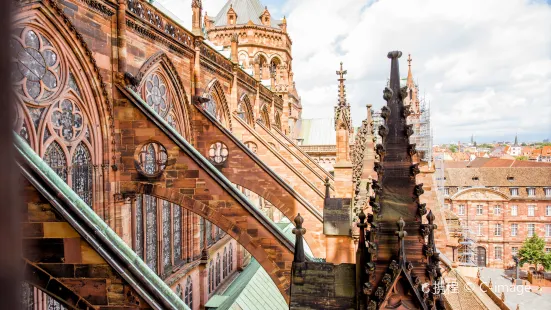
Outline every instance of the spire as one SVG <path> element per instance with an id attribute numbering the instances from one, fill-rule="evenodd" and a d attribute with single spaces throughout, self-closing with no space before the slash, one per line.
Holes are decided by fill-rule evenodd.
<path id="1" fill-rule="evenodd" d="M 338 78 L 339 84 L 339 106 L 344 107 L 342 106 L 347 106 L 346 96 L 346 92 L 344 82 L 346 80 L 343 76 L 347 74 L 347 70 L 343 70 L 343 62 L 341 62 L 340 65 L 340 71 L 336 71 L 336 74 L 339 75 L 339 80 Z"/>
<path id="2" fill-rule="evenodd" d="M 408 71 L 407 82 L 408 88 L 411 85 L 413 85 L 413 80 L 411 68 L 411 63 L 412 61 L 411 54 L 408 54 Z"/>
<path id="3" fill-rule="evenodd" d="M 518 135 L 516 132 L 515 136 L 514 145 L 512 146 L 518 146 Z"/>

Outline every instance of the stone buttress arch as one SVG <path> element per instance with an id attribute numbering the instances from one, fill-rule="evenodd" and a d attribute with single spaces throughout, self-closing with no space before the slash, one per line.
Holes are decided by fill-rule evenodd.
<path id="1" fill-rule="evenodd" d="M 254 118 L 253 105 L 252 105 L 250 100 L 247 94 L 245 92 L 240 98 L 239 102 L 242 106 L 243 107 L 243 111 L 245 114 L 245 118 L 244 118 L 247 123 L 254 128 L 254 123 L 255 125 Z"/>

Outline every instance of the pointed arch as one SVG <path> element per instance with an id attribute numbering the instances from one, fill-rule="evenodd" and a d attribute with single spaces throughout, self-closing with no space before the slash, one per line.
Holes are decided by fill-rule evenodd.
<path id="1" fill-rule="evenodd" d="M 217 79 L 213 79 L 208 85 L 204 92 L 203 98 L 204 97 L 209 99 L 209 101 L 203 104 L 203 108 L 210 114 L 218 120 L 223 126 L 227 128 L 231 131 L 232 130 L 232 126 L 231 122 L 229 105 L 227 101 L 221 84 Z"/>
<path id="2" fill-rule="evenodd" d="M 247 94 L 243 94 L 240 99 L 238 104 L 237 111 L 238 115 L 254 128 L 254 115 L 252 105 L 250 100 Z"/>
<path id="3" fill-rule="evenodd" d="M 55 1 L 46 1 L 40 6 L 20 12 L 14 16 L 14 25 L 11 40 L 13 50 L 16 79 L 14 83 L 14 90 L 17 95 L 18 109 L 18 119 L 15 123 L 15 130 L 21 134 L 41 157 L 45 157 L 56 145 L 64 151 L 67 175 L 64 179 L 68 184 L 76 187 L 77 183 L 72 184 L 72 160 L 82 161 L 86 157 L 88 167 L 104 165 L 108 167 L 114 155 L 112 140 L 114 128 L 113 124 L 112 109 L 107 89 L 92 53 L 77 30 Z M 83 197 L 102 217 L 100 205 L 102 197 Z M 103 184 L 92 170 L 91 183 L 101 191 Z M 40 70 L 34 72 L 22 65 L 28 62 L 35 64 Z M 86 193 L 92 196 L 93 190 Z M 107 170 L 105 177 L 109 178 Z"/>
<path id="4" fill-rule="evenodd" d="M 259 121 L 264 124 L 267 128 L 271 128 L 271 126 L 269 114 L 268 109 L 266 104 L 264 105 L 263 105 L 260 111 L 260 116 Z"/>
<path id="5" fill-rule="evenodd" d="M 174 64 L 165 52 L 159 51 L 151 56 L 142 66 L 138 72 L 137 77 L 140 81 L 138 88 L 139 93 L 145 101 L 185 138 L 187 141 L 192 142 L 191 125 L 191 115 L 187 93 Z"/>
<path id="6" fill-rule="evenodd" d="M 274 117 L 275 126 L 280 130 L 282 130 L 281 119 L 280 113 L 277 111 L 276 110 Z"/>

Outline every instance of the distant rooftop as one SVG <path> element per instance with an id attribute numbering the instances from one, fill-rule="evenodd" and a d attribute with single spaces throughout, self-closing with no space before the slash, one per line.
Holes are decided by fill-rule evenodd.
<path id="1" fill-rule="evenodd" d="M 214 19 L 214 25 L 218 27 L 219 26 L 227 26 L 227 13 L 231 6 L 237 15 L 236 25 L 246 25 L 250 20 L 253 24 L 263 26 L 260 17 L 264 12 L 265 8 L 259 0 L 228 0 L 221 10 L 219 12 Z M 277 20 L 271 17 L 271 27 L 276 28 L 280 28 L 279 24 L 283 21 Z"/>

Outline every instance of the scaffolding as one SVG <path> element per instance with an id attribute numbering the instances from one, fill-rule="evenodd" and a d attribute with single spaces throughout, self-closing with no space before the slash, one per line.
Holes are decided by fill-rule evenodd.
<path id="1" fill-rule="evenodd" d="M 461 230 L 459 239 L 458 256 L 459 266 L 477 266 L 476 261 L 476 240 L 473 238 L 471 238 L 472 232 L 467 225 L 461 224 Z"/>
<path id="2" fill-rule="evenodd" d="M 424 97 L 420 99 L 419 104 L 420 110 L 418 115 L 411 115 L 408 119 L 408 124 L 412 124 L 414 132 L 410 139 L 410 143 L 415 143 L 419 155 L 422 161 L 427 162 L 430 168 L 432 168 L 432 145 L 433 141 L 431 125 L 430 107 L 430 103 L 427 104 Z"/>

